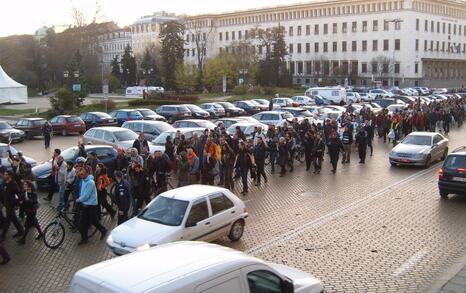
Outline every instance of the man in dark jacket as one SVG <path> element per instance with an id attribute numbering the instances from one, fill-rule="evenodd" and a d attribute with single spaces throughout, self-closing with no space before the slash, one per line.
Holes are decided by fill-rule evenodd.
<path id="1" fill-rule="evenodd" d="M 241 193 L 244 195 L 248 193 L 248 172 L 252 164 L 250 157 L 250 154 L 247 149 L 245 145 L 244 141 L 241 140 L 239 143 L 239 149 L 236 158 L 236 165 L 239 169 L 240 175 L 242 180 L 243 190 Z"/>
<path id="2" fill-rule="evenodd" d="M 261 136 L 257 136 L 257 143 L 255 147 L 254 148 L 254 154 L 255 162 L 257 167 L 256 180 L 256 186 L 260 185 L 261 181 L 261 177 L 263 177 L 265 182 L 267 183 L 267 177 L 264 170 L 265 166 L 266 148 L 266 146 Z"/>
<path id="3" fill-rule="evenodd" d="M 332 173 L 335 174 L 336 172 L 339 156 L 340 151 L 344 151 L 343 145 L 334 128 L 332 130 L 329 135 L 327 143 L 328 149 L 328 151 L 330 158 L 332 166 Z"/>
<path id="4" fill-rule="evenodd" d="M 140 133 L 139 133 L 138 137 L 134 142 L 132 146 L 132 147 L 137 149 L 138 150 L 138 154 L 141 154 L 142 152 L 143 147 L 147 147 L 149 150 L 149 145 L 145 137 L 143 132 L 142 132 Z"/>
<path id="5" fill-rule="evenodd" d="M 364 127 L 361 127 L 359 131 L 356 136 L 356 143 L 358 147 L 358 151 L 360 160 L 359 163 L 363 164 L 365 163 L 366 153 L 368 142 L 367 144 L 368 138 Z"/>
<path id="6" fill-rule="evenodd" d="M 15 210 L 21 200 L 21 193 L 18 185 L 13 179 L 13 175 L 12 171 L 6 171 L 4 174 L 4 181 L 3 191 L 3 203 L 5 207 L 6 213 L 3 226 L 3 231 L 1 235 L 1 239 L 5 239 L 11 222 L 12 222 L 17 230 L 17 233 L 12 236 L 17 237 L 22 236 L 24 229 L 19 220 L 16 214 Z"/>
<path id="7" fill-rule="evenodd" d="M 118 226 L 128 220 L 128 214 L 131 200 L 132 196 L 131 189 L 129 184 L 123 177 L 123 173 L 120 171 L 115 171 L 115 177 L 116 181 L 114 198 L 118 207 Z"/>
<path id="8" fill-rule="evenodd" d="M 371 123 L 367 120 L 366 119 L 364 128 L 367 136 L 367 146 L 369 147 L 370 151 L 370 156 L 374 155 L 373 154 L 373 141 L 375 133 L 374 128 Z"/>
<path id="9" fill-rule="evenodd" d="M 351 147 L 353 143 L 353 134 L 351 126 L 346 125 L 344 129 L 341 140 L 343 145 L 344 151 L 343 153 L 342 164 L 349 163 L 350 163 L 351 151 Z"/>

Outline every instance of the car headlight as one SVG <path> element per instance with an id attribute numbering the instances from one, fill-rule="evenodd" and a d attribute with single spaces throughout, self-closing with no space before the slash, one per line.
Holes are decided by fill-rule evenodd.
<path id="1" fill-rule="evenodd" d="M 136 248 L 136 251 L 143 251 L 155 246 L 157 245 L 154 244 L 146 244 L 142 245 Z"/>
<path id="2" fill-rule="evenodd" d="M 422 159 L 428 155 L 424 153 L 418 153 L 417 155 L 416 153 L 416 158 L 421 159 Z"/>

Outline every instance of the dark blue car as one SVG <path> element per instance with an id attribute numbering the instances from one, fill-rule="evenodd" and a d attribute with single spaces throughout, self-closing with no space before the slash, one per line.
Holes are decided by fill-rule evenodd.
<path id="1" fill-rule="evenodd" d="M 142 114 L 139 111 L 130 109 L 121 109 L 119 110 L 111 111 L 110 116 L 116 119 L 118 123 L 120 127 L 124 122 L 134 120 L 143 120 L 144 118 Z"/>
<path id="2" fill-rule="evenodd" d="M 113 174 L 114 162 L 117 155 L 116 151 L 113 147 L 105 145 L 86 145 L 85 150 L 87 154 L 94 152 L 97 154 L 97 158 L 107 167 L 108 174 Z M 42 164 L 36 166 L 31 169 L 33 173 L 37 179 L 38 188 L 42 190 L 47 190 L 49 187 L 49 182 L 51 173 L 52 165 L 50 160 Z M 71 161 L 75 163 L 77 158 L 79 157 L 79 152 L 78 147 L 71 147 L 61 152 L 61 156 L 64 158 L 64 162 Z"/>

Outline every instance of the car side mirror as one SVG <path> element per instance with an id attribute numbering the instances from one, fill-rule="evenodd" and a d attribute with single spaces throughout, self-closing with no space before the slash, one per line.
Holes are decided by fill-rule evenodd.
<path id="1" fill-rule="evenodd" d="M 284 280 L 283 281 L 283 292 L 286 293 L 294 293 L 294 286 L 292 282 L 286 279 Z"/>
<path id="2" fill-rule="evenodd" d="M 194 227 L 198 225 L 196 224 L 198 223 L 194 222 L 187 221 L 185 227 L 189 228 L 187 227 Z"/>

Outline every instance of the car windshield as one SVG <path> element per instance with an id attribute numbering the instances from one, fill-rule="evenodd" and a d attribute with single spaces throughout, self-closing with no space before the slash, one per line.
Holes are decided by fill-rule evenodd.
<path id="1" fill-rule="evenodd" d="M 215 128 L 215 124 L 213 124 L 213 123 L 209 121 L 205 121 L 201 120 L 202 121 L 196 121 L 196 124 L 200 125 L 199 126 L 199 127 L 211 129 L 209 128 Z"/>
<path id="2" fill-rule="evenodd" d="M 5 152 L 6 154 L 8 150 L 8 146 L 6 145 L 4 146 L 0 146 L 0 155 L 4 156 Z M 11 145 L 9 149 L 12 155 L 16 155 L 17 152 Z"/>
<path id="3" fill-rule="evenodd" d="M 153 111 L 149 109 L 143 109 L 141 110 L 137 110 L 144 116 L 156 115 L 157 114 Z"/>
<path id="4" fill-rule="evenodd" d="M 73 160 L 77 157 L 79 150 L 78 152 L 78 148 L 74 147 L 75 148 L 71 148 L 64 150 L 65 151 L 61 152 L 61 156 L 62 156 L 65 162 L 68 161 L 75 161 Z"/>
<path id="5" fill-rule="evenodd" d="M 138 111 L 129 111 L 128 114 L 130 116 L 141 116 L 141 113 Z"/>
<path id="6" fill-rule="evenodd" d="M 33 120 L 33 124 L 36 125 L 44 125 L 46 121 L 47 120 Z"/>
<path id="7" fill-rule="evenodd" d="M 158 196 L 148 207 L 144 209 L 138 217 L 145 220 L 150 221 L 161 224 L 171 226 L 177 226 L 181 225 L 187 209 L 189 202 L 187 201 L 179 200 L 162 196 Z"/>
<path id="8" fill-rule="evenodd" d="M 174 138 L 176 131 L 166 131 L 162 133 L 152 142 L 156 145 L 165 145 L 166 141 L 166 138 L 169 136 L 171 136 L 172 140 Z"/>
<path id="9" fill-rule="evenodd" d="M 120 141 L 126 141 L 133 140 L 137 139 L 138 135 L 135 133 L 129 130 L 126 131 L 122 130 L 123 131 L 118 131 L 114 132 L 114 134 L 117 140 Z"/>
<path id="10" fill-rule="evenodd" d="M 12 127 L 6 122 L 0 122 L 0 130 L 11 129 Z"/>
<path id="11" fill-rule="evenodd" d="M 300 111 L 296 111 L 292 112 L 293 115 L 299 117 L 313 117 L 311 113 L 307 110 L 304 110 Z"/>
<path id="12" fill-rule="evenodd" d="M 267 105 L 270 103 L 268 101 L 264 100 L 253 100 L 259 104 L 263 105 Z"/>
<path id="13" fill-rule="evenodd" d="M 179 112 L 190 112 L 189 108 L 185 106 L 179 106 L 178 108 Z"/>
<path id="14" fill-rule="evenodd" d="M 222 105 L 224 108 L 232 108 L 236 107 L 232 104 L 228 102 L 223 102 L 218 104 Z"/>
<path id="15" fill-rule="evenodd" d="M 173 128 L 174 127 L 167 123 L 159 123 L 161 124 L 157 124 L 156 126 L 159 131 L 159 132 L 163 132 L 168 130 L 172 130 Z"/>
<path id="16" fill-rule="evenodd" d="M 466 156 L 462 155 L 451 155 L 449 156 L 448 156 L 445 162 L 444 167 L 446 169 L 455 170 L 459 168 L 465 168 L 466 170 Z"/>
<path id="17" fill-rule="evenodd" d="M 282 118 L 285 119 L 293 119 L 294 117 L 293 115 L 287 112 L 283 113 L 282 114 Z"/>
<path id="18" fill-rule="evenodd" d="M 185 107 L 189 108 L 189 110 L 194 111 L 201 111 L 203 112 L 204 110 L 198 106 L 196 105 L 189 105 Z"/>
<path id="19" fill-rule="evenodd" d="M 431 137 L 429 136 L 410 135 L 409 135 L 402 141 L 402 144 L 421 145 L 428 146 L 432 145 L 431 144 Z"/>
<path id="20" fill-rule="evenodd" d="M 93 114 L 100 118 L 110 119 L 113 117 L 109 115 L 109 114 L 101 112 L 93 112 L 95 113 L 91 113 Z"/>
<path id="21" fill-rule="evenodd" d="M 78 117 L 68 117 L 67 120 L 68 122 L 73 123 L 79 122 L 82 120 Z"/>

